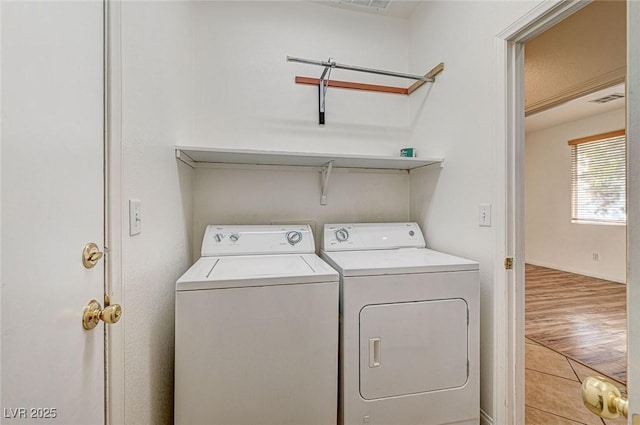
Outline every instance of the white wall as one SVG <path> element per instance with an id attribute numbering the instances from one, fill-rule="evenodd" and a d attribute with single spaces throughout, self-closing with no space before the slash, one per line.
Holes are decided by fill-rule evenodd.
<path id="1" fill-rule="evenodd" d="M 174 284 L 190 263 L 191 200 L 192 170 L 174 158 L 174 144 L 185 135 L 188 123 L 192 65 L 190 24 L 192 6 L 187 2 L 122 2 L 122 126 L 123 160 L 123 208 L 128 208 L 128 198 L 142 200 L 142 234 L 135 236 L 128 235 L 128 211 L 123 211 L 125 227 L 123 231 L 123 322 L 125 338 L 125 420 L 127 424 L 145 425 L 172 424 L 174 341 Z"/>
<path id="2" fill-rule="evenodd" d="M 610 112 L 574 121 L 526 134 L 525 207 L 526 220 L 525 225 L 526 260 L 529 263 L 624 283 L 626 276 L 626 226 L 620 225 L 571 224 L 571 150 L 567 142 L 573 139 L 625 128 L 625 109 L 621 108 Z M 600 261 L 593 261 L 593 253 L 599 253 Z"/>
<path id="3" fill-rule="evenodd" d="M 194 260 L 199 257 L 204 230 L 207 224 L 267 224 L 274 220 L 287 221 L 306 220 L 315 222 L 315 236 L 316 248 L 320 247 L 323 225 L 327 223 L 346 222 L 380 222 L 407 221 L 409 217 L 409 176 L 406 172 L 390 171 L 384 173 L 356 170 L 351 172 L 336 170 L 332 173 L 327 194 L 327 205 L 320 205 L 321 186 L 319 170 L 294 167 L 273 169 L 265 167 L 250 169 L 239 167 L 222 167 L 196 169 L 194 187 L 194 228 L 193 251 Z"/>
<path id="4" fill-rule="evenodd" d="M 424 156 L 443 156 L 445 161 L 443 170 L 429 169 L 411 176 L 411 219 L 418 221 L 425 231 L 427 243 L 432 248 L 480 261 L 481 301 L 481 406 L 486 415 L 493 417 L 493 305 L 494 295 L 493 291 L 495 242 L 493 228 L 478 226 L 477 212 L 479 203 L 493 204 L 496 196 L 495 166 L 501 158 L 495 158 L 496 140 L 501 140 L 496 125 L 498 121 L 497 52 L 495 36 L 535 6 L 536 2 L 429 1 L 421 3 L 411 21 L 410 48 L 410 67 L 413 72 L 429 69 L 433 63 L 444 62 L 446 68 L 429 90 L 427 86 L 412 94 L 410 104 L 412 143 Z"/>

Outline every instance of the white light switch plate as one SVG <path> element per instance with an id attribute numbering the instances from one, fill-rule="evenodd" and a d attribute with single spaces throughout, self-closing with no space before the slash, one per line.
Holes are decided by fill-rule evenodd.
<path id="1" fill-rule="evenodd" d="M 141 200 L 131 199 L 129 201 L 129 215 L 130 233 L 130 237 L 141 233 L 142 229 L 141 204 Z"/>
<path id="2" fill-rule="evenodd" d="M 478 222 L 479 226 L 490 227 L 491 225 L 491 204 L 480 204 L 478 210 Z"/>

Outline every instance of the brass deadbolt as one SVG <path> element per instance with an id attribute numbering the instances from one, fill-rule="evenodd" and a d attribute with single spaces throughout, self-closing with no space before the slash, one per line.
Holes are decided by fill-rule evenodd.
<path id="1" fill-rule="evenodd" d="M 110 305 L 106 305 L 104 309 L 102 309 L 100 304 L 97 300 L 92 300 L 84 307 L 83 314 L 83 328 L 87 330 L 91 330 L 95 328 L 101 320 L 106 323 L 113 324 L 118 322 L 122 314 L 122 309 L 120 305 L 116 304 Z"/>
<path id="2" fill-rule="evenodd" d="M 93 268 L 103 256 L 103 254 L 94 242 L 89 243 L 83 248 L 82 257 L 83 264 L 85 268 Z"/>

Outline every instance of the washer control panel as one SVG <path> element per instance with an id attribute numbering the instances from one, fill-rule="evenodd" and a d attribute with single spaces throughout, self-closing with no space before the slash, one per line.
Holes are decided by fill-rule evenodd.
<path id="1" fill-rule="evenodd" d="M 325 224 L 324 229 L 323 250 L 328 251 L 361 250 L 409 248 L 412 247 L 422 248 L 426 247 L 424 238 L 418 224 L 413 222 L 406 223 L 359 223 Z"/>
<path id="2" fill-rule="evenodd" d="M 313 235 L 309 225 L 208 225 L 205 230 L 202 246 L 201 255 L 206 256 L 268 254 L 295 253 L 313 253 L 315 249 Z"/>

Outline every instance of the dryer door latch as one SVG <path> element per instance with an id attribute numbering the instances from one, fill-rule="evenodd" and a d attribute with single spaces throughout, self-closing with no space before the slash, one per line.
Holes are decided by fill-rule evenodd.
<path id="1" fill-rule="evenodd" d="M 369 341 L 369 368 L 381 367 L 381 338 L 370 338 Z"/>

